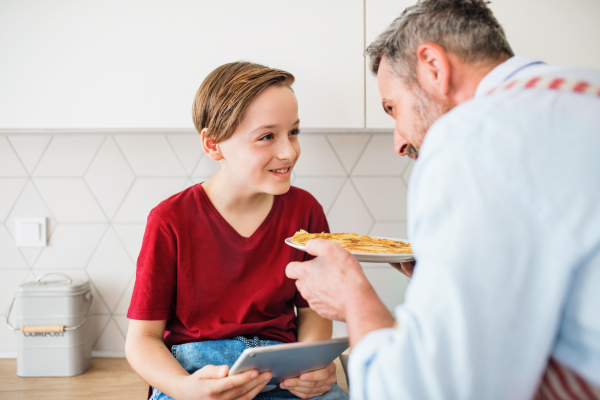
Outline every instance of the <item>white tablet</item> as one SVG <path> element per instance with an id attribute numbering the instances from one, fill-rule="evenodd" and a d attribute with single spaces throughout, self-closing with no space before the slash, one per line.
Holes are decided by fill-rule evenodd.
<path id="1" fill-rule="evenodd" d="M 319 341 L 285 344 L 251 348 L 246 349 L 236 361 L 229 371 L 229 376 L 252 369 L 262 372 L 270 371 L 273 376 L 271 380 L 261 392 L 269 391 L 277 387 L 280 382 L 288 378 L 296 377 L 303 373 L 321 369 L 327 366 L 349 347 L 349 342 L 347 337 Z"/>

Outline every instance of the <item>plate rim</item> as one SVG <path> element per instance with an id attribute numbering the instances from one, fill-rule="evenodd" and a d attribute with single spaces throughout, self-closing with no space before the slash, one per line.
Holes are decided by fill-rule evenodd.
<path id="1" fill-rule="evenodd" d="M 361 253 L 349 251 L 351 255 L 358 256 L 383 256 L 381 257 L 388 256 L 390 257 L 395 256 L 411 256 L 414 260 L 414 253 Z M 296 244 L 291 242 L 292 237 L 285 238 L 285 243 L 292 247 L 306 252 L 305 246 Z M 404 239 L 385 237 L 378 237 L 372 236 L 370 237 L 381 239 L 387 239 L 391 240 L 402 241 L 410 245 L 410 243 L 408 240 Z"/>

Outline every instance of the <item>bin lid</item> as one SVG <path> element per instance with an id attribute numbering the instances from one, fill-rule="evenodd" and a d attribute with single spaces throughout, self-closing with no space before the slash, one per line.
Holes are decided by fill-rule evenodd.
<path id="1" fill-rule="evenodd" d="M 73 280 L 72 278 L 65 274 L 59 273 L 48 273 L 39 277 L 34 281 L 25 283 L 19 286 L 16 295 L 43 294 L 55 293 L 58 294 L 72 294 L 90 290 L 90 284 L 88 280 L 80 279 Z"/>

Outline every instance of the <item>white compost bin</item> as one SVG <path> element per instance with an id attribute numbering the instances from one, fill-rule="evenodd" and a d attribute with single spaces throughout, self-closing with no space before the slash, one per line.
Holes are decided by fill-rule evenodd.
<path id="1" fill-rule="evenodd" d="M 35 282 L 29 282 L 19 286 L 7 317 L 7 324 L 17 334 L 17 375 L 22 377 L 57 376 L 73 376 L 83 373 L 91 367 L 92 336 L 91 325 L 88 321 L 92 298 L 89 280 L 72 280 L 69 276 L 58 273 L 48 273 L 37 278 Z M 12 327 L 9 323 L 9 317 L 14 303 L 17 327 Z M 47 277 L 59 275 L 64 279 L 56 280 Z"/>

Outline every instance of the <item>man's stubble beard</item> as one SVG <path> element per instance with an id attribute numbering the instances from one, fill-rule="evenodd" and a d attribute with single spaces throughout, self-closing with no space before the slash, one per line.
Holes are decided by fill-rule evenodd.
<path id="1" fill-rule="evenodd" d="M 421 138 L 421 143 L 432 124 L 444 114 L 452 108 L 449 104 L 439 101 L 424 90 L 422 88 L 417 82 L 412 88 L 412 92 L 416 99 L 414 105 L 413 110 L 415 115 L 413 127 L 413 137 L 417 137 Z M 409 143 L 407 150 L 407 156 L 414 159 L 418 156 L 419 149 L 414 145 Z"/>

